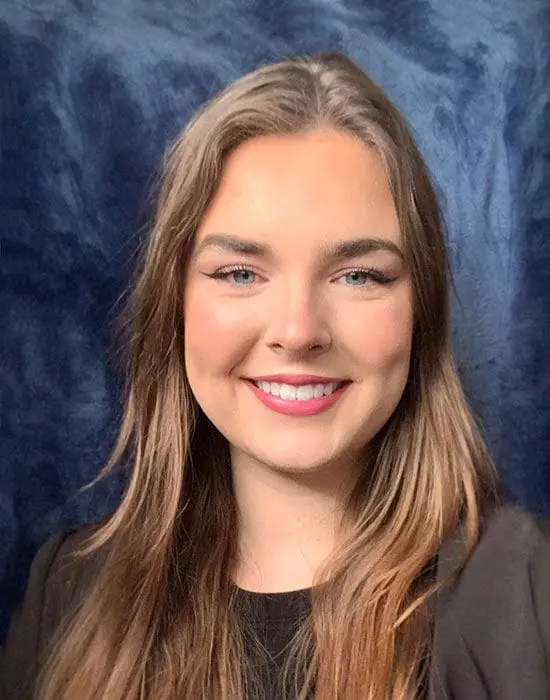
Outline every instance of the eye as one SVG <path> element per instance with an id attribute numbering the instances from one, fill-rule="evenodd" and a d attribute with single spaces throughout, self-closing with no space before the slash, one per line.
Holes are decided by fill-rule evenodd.
<path id="1" fill-rule="evenodd" d="M 202 273 L 207 277 L 237 286 L 243 287 L 252 286 L 257 280 L 257 273 L 250 268 L 242 265 L 221 268 L 211 273 Z M 346 286 L 363 287 L 370 286 L 374 284 L 386 285 L 396 280 L 391 278 L 380 271 L 372 268 L 354 268 L 340 275 L 336 280 L 345 279 L 347 283 Z"/>
<path id="2" fill-rule="evenodd" d="M 256 273 L 252 270 L 244 266 L 233 266 L 231 267 L 222 268 L 211 273 L 203 273 L 208 277 L 214 279 L 231 283 L 237 286 L 250 286 L 255 281 Z"/>
<path id="3" fill-rule="evenodd" d="M 372 268 L 356 268 L 346 272 L 337 279 L 345 278 L 349 283 L 347 286 L 366 286 L 373 283 L 385 285 L 395 280 L 389 277 L 380 271 Z"/>

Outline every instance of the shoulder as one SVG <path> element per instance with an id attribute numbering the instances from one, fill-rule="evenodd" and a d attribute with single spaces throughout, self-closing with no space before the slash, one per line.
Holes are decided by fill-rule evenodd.
<path id="1" fill-rule="evenodd" d="M 489 511 L 482 520 L 480 538 L 465 567 L 455 584 L 456 588 L 474 585 L 497 577 L 501 584 L 519 582 L 527 574 L 537 576 L 546 574 L 550 561 L 550 521 L 543 517 L 529 512 L 518 506 L 506 505 Z M 459 536 L 445 546 L 441 553 L 441 567 L 446 568 L 452 566 L 463 544 Z"/>
<path id="2" fill-rule="evenodd" d="M 31 568 L 28 588 L 38 587 L 42 603 L 41 635 L 46 641 L 50 639 L 59 625 L 80 601 L 82 596 L 95 577 L 100 567 L 100 558 L 98 554 L 83 556 L 79 554 L 79 550 L 93 533 L 96 528 L 90 524 L 66 531 L 49 539 L 38 552 Z"/>
<path id="3" fill-rule="evenodd" d="M 62 598 L 65 605 L 69 605 L 71 596 L 92 576 L 95 565 L 94 560 L 78 557 L 79 549 L 94 531 L 94 526 L 87 525 L 76 528 L 72 528 L 52 536 L 39 548 L 32 561 L 25 593 L 22 603 L 16 610 L 13 617 L 15 622 L 22 614 L 28 617 L 32 615 L 42 618 L 49 612 L 48 608 L 55 602 L 60 603 Z"/>
<path id="4" fill-rule="evenodd" d="M 53 535 L 41 546 L 33 559 L 23 600 L 13 613 L 6 642 L 1 652 L 0 665 L 1 698 L 31 698 L 34 680 L 59 627 L 68 617 L 94 577 L 99 565 L 96 559 L 75 556 L 78 549 L 94 531 L 91 525 Z"/>
<path id="5" fill-rule="evenodd" d="M 526 554 L 535 554 L 539 548 L 543 550 L 548 547 L 550 540 L 550 521 L 544 517 L 527 511 L 519 506 L 511 505 L 505 505 L 487 514 L 483 520 L 479 547 L 504 546 L 521 549 Z"/>
<path id="6" fill-rule="evenodd" d="M 93 531 L 91 525 L 77 528 L 71 528 L 65 531 L 57 533 L 49 537 L 40 547 L 32 560 L 28 580 L 28 585 L 45 584 L 53 577 L 59 576 L 74 559 L 79 548 Z"/>
<path id="7" fill-rule="evenodd" d="M 510 698 L 527 697 L 533 699 L 550 697 L 550 686 L 547 669 L 550 651 L 550 522 L 519 507 L 507 505 L 486 515 L 483 521 L 480 539 L 462 571 L 453 581 L 443 587 L 436 605 L 434 647 L 435 662 L 447 688 L 455 698 Z M 461 545 L 459 537 L 442 549 L 440 566 L 447 569 L 454 564 Z"/>
<path id="8" fill-rule="evenodd" d="M 520 561 L 535 563 L 539 558 L 547 556 L 550 548 L 550 521 L 543 517 L 529 512 L 517 505 L 505 505 L 488 512 L 482 519 L 480 538 L 465 571 L 470 576 L 479 570 L 480 574 L 484 569 L 488 575 L 493 568 L 500 570 L 504 567 L 510 567 L 513 560 L 516 564 Z M 500 559 L 499 554 L 507 555 Z"/>
<path id="9" fill-rule="evenodd" d="M 482 522 L 479 541 L 460 574 L 442 590 L 441 598 L 444 605 L 442 610 L 459 606 L 466 600 L 470 605 L 476 602 L 483 603 L 487 611 L 495 610 L 503 605 L 510 606 L 514 601 L 524 606 L 528 598 L 538 600 L 539 595 L 550 583 L 550 521 L 514 505 L 505 505 L 486 514 Z M 443 547 L 440 556 L 440 576 L 450 571 L 458 561 L 464 544 L 461 537 L 457 535 Z M 482 610 L 476 610 L 476 616 L 483 616 Z"/>

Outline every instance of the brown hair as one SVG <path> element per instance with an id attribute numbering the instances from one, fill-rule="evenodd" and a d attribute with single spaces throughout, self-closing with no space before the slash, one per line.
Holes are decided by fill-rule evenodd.
<path id="1" fill-rule="evenodd" d="M 468 554 L 478 539 L 482 504 L 498 479 L 465 399 L 451 351 L 448 310 L 448 267 L 438 205 L 426 168 L 404 121 L 382 90 L 350 59 L 335 53 L 294 58 L 260 68 L 231 84 L 196 115 L 171 149 L 164 170 L 156 215 L 128 306 L 130 335 L 125 413 L 116 448 L 102 476 L 121 463 L 130 465 L 127 487 L 118 509 L 97 528 L 79 555 L 102 552 L 102 565 L 82 604 L 64 630 L 42 678 L 40 697 L 44 700 L 114 700 L 195 698 L 235 700 L 247 694 L 245 643 L 229 573 L 236 554 L 236 516 L 227 443 L 197 406 L 186 379 L 183 354 L 182 295 L 185 267 L 198 225 L 216 189 L 228 152 L 257 135 L 298 133 L 321 126 L 353 134 L 382 158 L 394 196 L 415 293 L 415 326 L 409 380 L 395 413 L 368 447 L 363 478 L 351 497 L 346 517 L 351 534 L 317 578 L 323 585 L 313 589 L 311 614 L 297 634 L 285 678 L 293 678 L 297 696 L 303 699 L 314 690 L 316 699 L 382 700 L 415 697 L 426 689 L 426 672 L 431 643 L 426 601 L 435 589 L 427 573 L 443 541 L 463 522 Z"/>

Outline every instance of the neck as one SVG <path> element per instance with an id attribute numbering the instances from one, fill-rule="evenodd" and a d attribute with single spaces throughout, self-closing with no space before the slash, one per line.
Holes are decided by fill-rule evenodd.
<path id="1" fill-rule="evenodd" d="M 278 592 L 310 588 L 318 569 L 334 549 L 351 480 L 342 476 L 345 471 L 337 467 L 310 473 L 289 473 L 259 463 L 244 455 L 232 455 L 233 483 L 240 521 L 239 542 L 239 555 L 234 574 L 234 582 L 243 589 L 261 592 Z"/>

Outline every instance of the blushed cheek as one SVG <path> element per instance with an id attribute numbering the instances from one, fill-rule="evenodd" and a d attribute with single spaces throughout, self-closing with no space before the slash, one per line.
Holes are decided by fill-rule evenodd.
<path id="1" fill-rule="evenodd" d="M 251 332 L 241 314 L 237 315 L 231 309 L 224 305 L 208 303 L 204 301 L 204 295 L 196 295 L 190 294 L 184 307 L 184 324 L 186 365 L 190 373 L 195 371 L 205 375 L 223 374 L 231 370 L 240 360 L 250 339 Z"/>
<path id="2" fill-rule="evenodd" d="M 359 346 L 361 350 L 362 360 L 373 370 L 378 369 L 383 372 L 386 368 L 390 369 L 397 365 L 408 363 L 411 351 L 413 320 L 411 311 L 400 308 L 381 309 L 373 313 L 361 324 L 362 331 Z"/>

